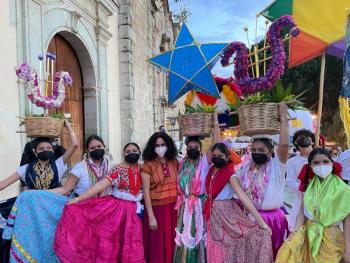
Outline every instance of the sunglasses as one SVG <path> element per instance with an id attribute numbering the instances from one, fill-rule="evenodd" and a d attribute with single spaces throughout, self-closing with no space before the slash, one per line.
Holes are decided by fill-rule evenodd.
<path id="1" fill-rule="evenodd" d="M 158 147 L 166 146 L 166 144 L 155 144 L 156 149 Z"/>

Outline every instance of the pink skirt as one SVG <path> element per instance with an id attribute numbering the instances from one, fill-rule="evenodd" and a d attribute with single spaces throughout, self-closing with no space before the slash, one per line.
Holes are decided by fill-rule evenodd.
<path id="1" fill-rule="evenodd" d="M 59 259 L 64 263 L 86 263 L 91 262 L 102 263 L 121 262 L 144 263 L 144 254 L 142 236 L 142 227 L 141 220 L 136 213 L 136 203 L 116 198 L 112 196 L 103 196 L 89 199 L 80 203 L 71 205 L 66 205 L 56 231 L 54 246 L 55 251 Z"/>
<path id="2" fill-rule="evenodd" d="M 212 205 L 210 218 L 208 226 L 207 237 L 207 263 L 273 263 L 272 253 L 271 238 L 268 232 L 262 229 L 246 215 L 237 203 L 233 200 L 224 200 L 220 201 L 214 201 Z"/>
<path id="3" fill-rule="evenodd" d="M 155 216 L 157 221 L 158 229 L 155 231 L 150 230 L 149 225 L 149 218 L 147 212 L 145 215 L 143 225 L 143 237 L 145 253 L 145 258 L 148 263 L 169 263 L 173 262 L 173 258 L 175 249 L 175 238 L 176 234 L 175 230 L 177 222 L 177 211 L 174 209 L 175 203 L 165 205 L 153 206 L 153 212 Z"/>
<path id="4" fill-rule="evenodd" d="M 281 209 L 273 209 L 275 210 L 270 210 L 266 211 L 262 210 L 258 210 L 261 216 L 267 224 L 268 224 L 272 231 L 272 244 L 274 259 L 276 258 L 279 249 L 282 245 L 284 241 L 284 238 L 287 237 L 288 233 L 288 222 L 284 213 Z"/>

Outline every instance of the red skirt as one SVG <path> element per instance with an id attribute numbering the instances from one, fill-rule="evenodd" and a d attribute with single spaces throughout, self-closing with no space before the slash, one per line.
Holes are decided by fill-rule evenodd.
<path id="1" fill-rule="evenodd" d="M 144 263 L 144 254 L 142 238 L 142 225 L 141 220 L 136 213 L 136 203 L 116 198 L 112 196 L 104 196 L 89 199 L 80 203 L 65 206 L 62 217 L 59 222 L 56 232 L 54 247 L 55 251 L 61 262 L 66 263 L 106 263 L 117 262 Z"/>
<path id="2" fill-rule="evenodd" d="M 175 247 L 175 238 L 176 234 L 175 231 L 177 220 L 177 212 L 174 208 L 176 203 L 165 205 L 153 206 L 153 212 L 155 216 L 157 221 L 158 229 L 155 231 L 150 230 L 149 225 L 149 218 L 146 212 L 143 223 L 143 235 L 145 258 L 148 263 L 172 263 Z"/>

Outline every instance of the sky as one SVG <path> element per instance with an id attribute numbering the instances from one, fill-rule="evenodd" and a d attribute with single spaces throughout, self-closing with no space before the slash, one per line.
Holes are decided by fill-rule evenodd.
<path id="1" fill-rule="evenodd" d="M 256 14 L 261 11 L 270 4 L 273 0 L 184 0 L 180 3 L 175 3 L 174 0 L 169 0 L 170 8 L 173 12 L 177 11 L 183 6 L 190 8 L 191 14 L 187 22 L 189 29 L 194 37 L 199 43 L 222 42 L 226 42 L 239 41 L 247 44 L 247 38 L 243 28 L 248 26 L 248 33 L 251 45 L 256 39 L 261 40 L 265 34 L 265 18 L 261 17 L 258 20 L 258 26 L 256 27 Z M 232 75 L 233 66 L 226 68 L 222 68 L 219 61 L 212 70 L 213 73 L 225 77 Z M 255 35 L 255 27 L 257 30 L 257 39 Z"/>

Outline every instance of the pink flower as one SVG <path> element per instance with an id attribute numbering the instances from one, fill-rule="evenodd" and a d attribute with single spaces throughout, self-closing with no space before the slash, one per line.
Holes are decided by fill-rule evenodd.
<path id="1" fill-rule="evenodd" d="M 27 63 L 23 63 L 17 68 L 16 69 L 16 73 L 19 78 L 26 81 L 30 81 L 34 79 L 33 77 L 32 70 L 28 64 Z"/>

